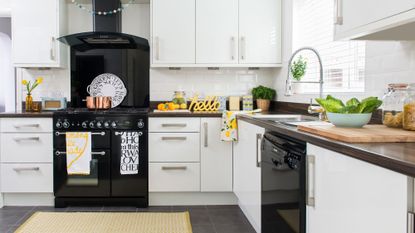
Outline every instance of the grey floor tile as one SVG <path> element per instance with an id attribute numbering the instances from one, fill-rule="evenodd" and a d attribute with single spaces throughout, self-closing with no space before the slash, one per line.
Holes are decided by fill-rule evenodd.
<path id="1" fill-rule="evenodd" d="M 196 226 L 197 225 L 212 225 L 212 222 L 208 213 L 206 210 L 191 210 L 189 211 L 190 215 L 190 218 L 192 225 Z"/>
<path id="2" fill-rule="evenodd" d="M 27 213 L 26 211 L 8 211 L 6 212 L 0 212 L 0 226 L 5 225 L 14 225 L 19 224 L 21 220 Z"/>
<path id="3" fill-rule="evenodd" d="M 245 216 L 244 215 L 241 210 L 237 209 L 220 209 L 216 210 L 209 210 L 209 215 L 213 224 L 216 225 L 224 225 L 229 224 L 236 225 L 240 224 L 249 223 Z"/>
<path id="4" fill-rule="evenodd" d="M 216 233 L 215 229 L 214 229 L 213 225 L 195 225 L 197 226 L 192 226 L 193 232 L 194 233 Z"/>
<path id="5" fill-rule="evenodd" d="M 102 211 L 105 212 L 136 212 L 137 210 L 137 208 L 135 207 L 131 207 L 125 206 L 127 207 L 119 206 L 121 207 L 113 206 L 105 206 Z"/>
<path id="6" fill-rule="evenodd" d="M 137 212 L 170 212 L 172 211 L 172 207 L 170 206 L 151 206 L 147 208 L 139 208 L 138 207 Z"/>
<path id="7" fill-rule="evenodd" d="M 211 205 L 206 207 L 208 208 L 206 209 L 211 210 L 239 210 L 239 206 L 235 205 Z"/>
<path id="8" fill-rule="evenodd" d="M 2 208 L 0 208 L 0 212 L 7 211 L 27 211 L 31 210 L 35 208 L 34 206 L 5 206 Z"/>
<path id="9" fill-rule="evenodd" d="M 19 226 L 12 226 L 8 229 L 7 233 L 13 233 L 17 230 Z"/>
<path id="10" fill-rule="evenodd" d="M 242 223 L 238 224 L 232 224 L 218 225 L 214 225 L 214 227 L 216 231 L 216 233 L 255 233 L 255 231 L 249 223 Z"/>
<path id="11" fill-rule="evenodd" d="M 102 206 L 89 206 L 91 207 L 83 206 L 71 206 L 67 208 L 67 212 L 100 212 L 102 211 L 104 207 Z"/>
<path id="12" fill-rule="evenodd" d="M 183 211 L 200 210 L 206 210 L 207 212 L 207 206 L 201 205 L 203 206 L 197 205 L 199 206 L 172 206 L 172 211 Z"/>
<path id="13" fill-rule="evenodd" d="M 36 211 L 45 212 L 65 212 L 69 209 L 67 208 L 56 208 L 49 206 L 37 206 L 31 211 L 38 212 Z"/>
<path id="14" fill-rule="evenodd" d="M 0 233 L 6 233 L 12 226 L 13 225 L 0 225 Z"/>

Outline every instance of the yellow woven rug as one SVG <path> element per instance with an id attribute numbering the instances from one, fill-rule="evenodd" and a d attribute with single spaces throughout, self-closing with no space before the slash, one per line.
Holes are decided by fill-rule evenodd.
<path id="1" fill-rule="evenodd" d="M 36 212 L 22 225 L 15 231 L 18 233 L 192 233 L 192 229 L 188 212 L 174 213 L 126 213 L 78 212 L 68 213 Z"/>

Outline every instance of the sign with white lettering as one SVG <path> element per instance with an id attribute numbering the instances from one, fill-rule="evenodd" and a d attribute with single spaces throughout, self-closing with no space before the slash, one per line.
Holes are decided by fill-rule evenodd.
<path id="1" fill-rule="evenodd" d="M 121 148 L 120 169 L 120 173 L 123 175 L 127 175 L 138 174 L 139 162 L 139 138 L 142 134 L 142 132 L 123 132 L 116 134 L 121 137 Z"/>

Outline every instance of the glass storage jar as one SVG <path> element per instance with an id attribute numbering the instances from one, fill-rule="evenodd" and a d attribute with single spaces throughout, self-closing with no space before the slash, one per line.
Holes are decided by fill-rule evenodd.
<path id="1" fill-rule="evenodd" d="M 177 110 L 178 109 L 187 109 L 187 104 L 186 95 L 184 91 L 182 90 L 177 90 L 179 91 L 175 91 L 173 97 L 172 96 L 172 101 L 175 105 Z"/>
<path id="2" fill-rule="evenodd" d="M 404 102 L 403 123 L 403 128 L 407 130 L 414 130 L 415 132 L 415 83 L 409 85 L 408 90 L 407 97 L 406 97 Z"/>
<path id="3" fill-rule="evenodd" d="M 403 110 L 404 102 L 407 94 L 407 90 L 408 84 L 388 84 L 388 93 L 383 97 L 382 112 L 382 118 L 383 124 L 389 127 L 398 128 L 402 128 L 403 124 Z"/>

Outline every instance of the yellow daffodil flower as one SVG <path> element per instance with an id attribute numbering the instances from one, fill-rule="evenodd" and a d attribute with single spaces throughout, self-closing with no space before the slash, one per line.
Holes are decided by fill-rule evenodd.
<path id="1" fill-rule="evenodd" d="M 36 79 L 36 83 L 41 84 L 43 81 L 43 77 L 39 77 Z"/>
<path id="2" fill-rule="evenodd" d="M 25 85 L 29 84 L 28 83 L 28 81 L 26 80 L 22 80 L 22 84 Z"/>

